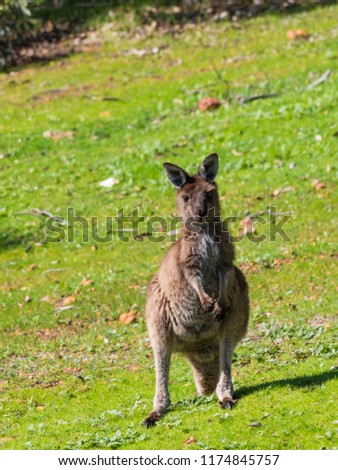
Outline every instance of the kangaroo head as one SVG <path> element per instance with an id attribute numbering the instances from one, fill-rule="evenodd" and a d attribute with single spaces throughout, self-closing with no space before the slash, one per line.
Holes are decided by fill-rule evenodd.
<path id="1" fill-rule="evenodd" d="M 219 216 L 219 200 L 217 190 L 217 186 L 214 180 L 217 174 L 218 168 L 218 158 L 217 154 L 211 154 L 202 162 L 199 168 L 198 173 L 194 175 L 190 175 L 180 167 L 170 163 L 164 163 L 164 170 L 169 180 L 177 189 L 177 199 L 180 215 L 184 222 L 190 221 L 205 222 L 209 221 L 216 216 Z"/>

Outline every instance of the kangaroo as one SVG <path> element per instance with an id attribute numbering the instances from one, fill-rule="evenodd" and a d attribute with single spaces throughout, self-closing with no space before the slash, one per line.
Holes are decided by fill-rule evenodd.
<path id="1" fill-rule="evenodd" d="M 198 396 L 209 394 L 216 391 L 221 408 L 231 408 L 235 403 L 231 375 L 231 367 L 234 348 L 246 333 L 249 314 L 249 299 L 247 283 L 245 277 L 238 267 L 234 266 L 234 248 L 227 228 L 220 218 L 220 208 L 217 186 L 214 181 L 218 170 L 218 156 L 212 153 L 201 164 L 197 174 L 191 176 L 181 168 L 171 163 L 164 163 L 164 168 L 167 178 L 177 189 L 177 201 L 180 215 L 184 223 L 179 239 L 173 244 L 162 261 L 159 270 L 148 285 L 146 308 L 146 320 L 155 361 L 156 387 L 153 409 L 143 423 L 147 427 L 154 425 L 167 410 L 170 404 L 168 384 L 171 353 L 183 353 L 191 364 Z"/>

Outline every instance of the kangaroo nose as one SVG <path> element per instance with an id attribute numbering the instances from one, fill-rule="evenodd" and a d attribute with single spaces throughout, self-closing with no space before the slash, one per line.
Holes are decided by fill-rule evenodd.
<path id="1" fill-rule="evenodd" d="M 199 216 L 201 217 L 205 217 L 207 215 L 207 211 L 206 208 L 203 208 L 199 210 Z"/>

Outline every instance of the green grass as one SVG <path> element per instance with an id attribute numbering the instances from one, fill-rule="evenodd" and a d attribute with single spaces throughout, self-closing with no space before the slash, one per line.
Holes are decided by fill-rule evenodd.
<path id="1" fill-rule="evenodd" d="M 151 33 L 141 40 L 109 30 L 101 33 L 101 46 L 60 61 L 26 67 L 0 76 L 0 159 L 1 354 L 1 448 L 6 449 L 182 449 L 189 436 L 197 438 L 191 449 L 337 449 L 337 331 L 335 311 L 335 282 L 337 274 L 336 237 L 337 115 L 337 5 L 291 16 L 270 15 L 240 22 L 237 28 L 226 22 L 199 25 L 176 36 Z M 221 163 L 218 179 L 223 215 L 240 217 L 273 205 L 277 211 L 293 213 L 285 228 L 291 240 L 275 239 L 253 244 L 247 238 L 236 244 L 237 262 L 246 273 L 251 292 L 251 317 L 248 336 L 235 352 L 234 383 L 239 403 L 230 413 L 219 409 L 215 395 L 194 402 L 194 384 L 188 364 L 178 356 L 173 359 L 170 387 L 173 405 L 156 428 L 145 430 L 140 424 L 152 405 L 154 386 L 153 360 L 143 316 L 146 286 L 171 242 L 151 243 L 147 238 L 123 244 L 115 235 L 110 243 L 83 242 L 78 224 L 74 224 L 74 242 L 44 243 L 46 218 L 20 214 L 36 207 L 66 218 L 69 206 L 84 218 L 98 217 L 100 231 L 104 232 L 106 217 L 138 207 L 145 217 L 157 215 L 167 218 L 176 212 L 174 191 L 165 179 L 161 165 L 167 160 L 193 171 L 208 153 L 218 152 Z M 216 96 L 225 102 L 216 112 L 200 113 L 196 105 L 202 96 Z M 293 28 L 304 28 L 313 35 L 310 41 L 288 42 L 285 32 Z M 74 138 L 54 141 L 43 136 L 45 130 L 74 131 Z M 264 93 L 277 93 L 278 97 L 242 105 L 235 99 Z M 130 49 L 160 47 L 160 53 L 141 57 L 122 54 Z M 120 325 L 118 316 L 133 309 L 139 311 L 136 323 Z M 309 91 L 306 87 L 329 68 L 332 72 L 328 80 Z M 111 176 L 120 181 L 109 191 L 98 183 Z M 74 296 L 69 309 L 59 309 L 66 296 Z M 258 234 L 269 234 L 269 225 L 257 224 Z M 326 186 L 316 190 L 311 181 L 317 179 Z M 292 188 L 273 197 L 274 189 Z M 118 98 L 122 101 L 103 101 L 104 97 Z M 83 286 L 83 277 L 94 282 Z M 235 233 L 239 222 L 231 225 Z"/>

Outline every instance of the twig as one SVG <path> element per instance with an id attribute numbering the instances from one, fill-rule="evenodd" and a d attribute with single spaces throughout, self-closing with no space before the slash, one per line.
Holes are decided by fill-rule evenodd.
<path id="1" fill-rule="evenodd" d="M 312 89 L 318 85 L 322 83 L 328 79 L 331 73 L 331 70 L 328 69 L 324 74 L 312 83 L 307 87 L 307 90 L 311 90 Z"/>
<path id="2" fill-rule="evenodd" d="M 50 218 L 57 220 L 61 222 L 64 222 L 64 218 L 59 216 L 56 216 L 50 213 L 49 211 L 45 210 L 41 210 L 37 208 L 34 208 L 27 211 L 14 213 L 16 214 L 14 215 L 28 215 L 41 216 L 39 215 Z"/>
<path id="3" fill-rule="evenodd" d="M 49 269 L 42 272 L 41 275 L 44 275 L 50 273 L 56 272 L 60 272 L 71 269 L 69 268 L 53 268 L 55 269 L 51 268 L 53 269 Z"/>
<path id="4" fill-rule="evenodd" d="M 241 104 L 245 104 L 252 101 L 263 99 L 273 98 L 278 96 L 278 94 L 273 93 L 269 94 L 256 95 L 246 98 L 242 98 L 239 100 Z"/>
<path id="5" fill-rule="evenodd" d="M 125 101 L 121 99 L 122 98 L 112 97 L 108 97 L 108 96 L 106 97 L 102 97 L 102 101 Z"/>
<path id="6" fill-rule="evenodd" d="M 275 217 L 280 216 L 293 215 L 289 212 L 276 212 L 268 210 L 263 210 L 258 212 L 257 212 L 246 216 L 246 219 L 253 219 L 253 218 L 261 216 L 265 214 L 268 214 Z"/>

